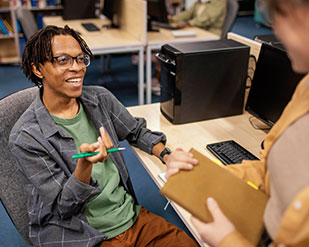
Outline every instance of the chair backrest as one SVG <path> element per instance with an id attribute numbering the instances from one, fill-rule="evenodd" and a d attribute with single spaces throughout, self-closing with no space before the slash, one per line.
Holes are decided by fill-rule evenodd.
<path id="1" fill-rule="evenodd" d="M 16 15 L 21 25 L 23 31 L 27 40 L 38 30 L 38 26 L 32 13 L 26 6 L 19 6 L 16 10 Z"/>
<path id="2" fill-rule="evenodd" d="M 2 203 L 15 226 L 26 242 L 31 244 L 29 237 L 29 228 L 28 230 L 29 220 L 27 210 L 27 196 L 23 188 L 17 169 L 16 161 L 9 150 L 8 143 L 9 135 L 12 128 L 19 118 L 28 107 L 34 99 L 38 91 L 38 87 L 30 87 L 32 88 L 25 89 L 10 95 L 0 100 L 0 198 Z"/>
<path id="3" fill-rule="evenodd" d="M 221 38 L 226 38 L 227 34 L 230 30 L 236 18 L 239 7 L 238 1 L 236 0 L 227 0 L 227 13 L 226 18 L 223 25 L 222 30 Z"/>

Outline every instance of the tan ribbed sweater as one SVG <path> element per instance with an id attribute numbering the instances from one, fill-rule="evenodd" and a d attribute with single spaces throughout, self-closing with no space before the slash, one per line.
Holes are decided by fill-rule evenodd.
<path id="1" fill-rule="evenodd" d="M 309 99 L 309 74 L 303 78 L 296 89 L 291 100 L 283 112 L 280 118 L 268 134 L 264 142 L 264 150 L 261 151 L 261 161 L 246 161 L 239 165 L 231 165 L 227 167 L 230 171 L 246 181 L 250 180 L 271 197 L 265 210 L 264 221 L 266 226 L 273 240 L 273 246 L 282 246 L 305 247 L 309 247 L 309 181 L 308 177 L 309 171 L 309 159 L 307 154 L 309 150 L 309 139 L 308 135 L 301 137 L 302 134 L 308 134 L 309 130 L 307 129 L 302 132 L 302 128 L 308 127 Z M 226 236 L 219 245 L 221 247 L 247 247 L 252 246 L 245 238 L 236 231 Z M 286 173 L 287 168 L 291 173 Z M 282 164 L 282 169 L 278 166 Z M 295 137 L 290 135 L 298 135 Z"/>

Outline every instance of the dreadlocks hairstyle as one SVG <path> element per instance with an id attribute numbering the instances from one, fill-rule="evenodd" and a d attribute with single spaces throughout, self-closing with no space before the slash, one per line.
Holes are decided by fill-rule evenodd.
<path id="1" fill-rule="evenodd" d="M 93 58 L 92 53 L 84 40 L 72 29 L 67 25 L 63 28 L 55 26 L 50 25 L 43 28 L 34 34 L 27 42 L 25 46 L 22 58 L 22 69 L 24 73 L 28 79 L 39 87 L 43 86 L 42 79 L 37 77 L 32 70 L 32 65 L 36 66 L 39 70 L 39 64 L 44 64 L 46 61 L 53 62 L 52 45 L 52 40 L 54 36 L 59 35 L 69 35 L 76 39 L 80 46 L 83 52 Z"/>

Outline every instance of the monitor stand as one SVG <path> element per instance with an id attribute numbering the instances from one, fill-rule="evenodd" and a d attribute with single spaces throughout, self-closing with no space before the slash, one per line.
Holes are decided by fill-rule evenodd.
<path id="1" fill-rule="evenodd" d="M 148 19 L 147 24 L 147 32 L 159 32 L 159 28 L 154 28 L 152 25 L 152 21 Z"/>
<path id="2" fill-rule="evenodd" d="M 110 24 L 103 24 L 102 27 L 104 29 L 118 29 L 119 27 L 120 26 L 113 23 Z"/>

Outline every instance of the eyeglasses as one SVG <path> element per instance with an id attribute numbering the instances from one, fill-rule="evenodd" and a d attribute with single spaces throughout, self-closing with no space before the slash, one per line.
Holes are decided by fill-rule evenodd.
<path id="1" fill-rule="evenodd" d="M 54 57 L 53 58 L 61 69 L 66 69 L 71 68 L 75 60 L 80 67 L 84 68 L 89 66 L 90 64 L 90 56 L 86 54 L 81 54 L 75 57 L 65 54 L 60 56 Z"/>

